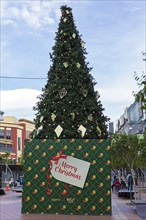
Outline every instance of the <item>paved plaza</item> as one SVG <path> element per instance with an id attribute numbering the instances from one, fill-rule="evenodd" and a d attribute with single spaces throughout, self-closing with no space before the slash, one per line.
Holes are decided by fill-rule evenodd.
<path id="1" fill-rule="evenodd" d="M 116 196 L 113 192 L 112 196 L 112 216 L 92 216 L 72 215 L 61 215 L 41 214 L 21 214 L 22 198 L 22 193 L 18 193 L 10 191 L 9 191 L 4 195 L 0 196 L 0 220 L 141 220 L 141 219 L 137 214 L 135 205 L 131 205 L 130 199 L 120 198 Z"/>

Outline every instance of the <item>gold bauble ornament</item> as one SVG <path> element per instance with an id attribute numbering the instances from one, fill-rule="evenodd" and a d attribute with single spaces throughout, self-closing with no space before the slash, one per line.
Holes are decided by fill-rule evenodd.
<path id="1" fill-rule="evenodd" d="M 56 116 L 53 112 L 51 115 L 51 120 L 54 121 L 55 121 Z"/>
<path id="2" fill-rule="evenodd" d="M 68 66 L 68 62 L 64 62 L 63 64 L 66 69 Z"/>
<path id="3" fill-rule="evenodd" d="M 76 64 L 76 65 L 78 69 L 82 66 L 81 65 L 78 61 Z"/>
<path id="4" fill-rule="evenodd" d="M 91 113 L 88 117 L 88 120 L 91 121 L 93 120 L 93 117 Z"/>
<path id="5" fill-rule="evenodd" d="M 75 117 L 75 113 L 73 112 L 71 113 L 70 113 L 72 121 L 74 121 Z"/>
<path id="6" fill-rule="evenodd" d="M 61 99 L 67 94 L 67 90 L 64 88 L 60 90 L 59 95 Z"/>

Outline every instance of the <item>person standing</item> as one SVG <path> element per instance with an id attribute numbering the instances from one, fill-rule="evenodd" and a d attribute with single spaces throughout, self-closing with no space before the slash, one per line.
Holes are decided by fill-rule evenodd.
<path id="1" fill-rule="evenodd" d="M 122 178 L 120 182 L 120 187 L 121 189 L 125 189 L 126 188 L 126 184 L 124 180 Z"/>
<path id="2" fill-rule="evenodd" d="M 131 173 L 129 173 L 127 177 L 128 185 L 128 190 L 132 191 L 133 189 L 133 179 Z"/>

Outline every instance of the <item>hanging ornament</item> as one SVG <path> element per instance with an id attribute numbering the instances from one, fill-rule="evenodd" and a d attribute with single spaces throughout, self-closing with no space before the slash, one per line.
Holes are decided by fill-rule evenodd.
<path id="1" fill-rule="evenodd" d="M 82 137 L 85 135 L 86 129 L 84 126 L 80 125 L 78 129 L 78 132 L 80 132 Z"/>
<path id="2" fill-rule="evenodd" d="M 54 129 L 56 130 L 54 130 L 57 136 L 58 137 L 59 137 L 63 130 L 63 128 L 59 125 Z"/>
<path id="3" fill-rule="evenodd" d="M 85 42 L 83 40 L 81 43 L 82 48 L 83 47 L 85 46 Z"/>
<path id="4" fill-rule="evenodd" d="M 67 90 L 64 88 L 60 90 L 59 95 L 61 99 L 67 94 Z"/>
<path id="5" fill-rule="evenodd" d="M 33 137 L 34 139 L 37 133 L 37 130 L 34 130 L 33 135 L 32 139 Z"/>
<path id="6" fill-rule="evenodd" d="M 67 20 L 67 18 L 64 18 L 63 21 L 66 22 Z"/>
<path id="7" fill-rule="evenodd" d="M 96 128 L 99 133 L 99 136 L 101 136 L 101 129 L 97 126 Z"/>
<path id="8" fill-rule="evenodd" d="M 81 91 L 85 98 L 87 96 L 88 92 L 85 88 L 81 88 Z"/>
<path id="9" fill-rule="evenodd" d="M 81 63 L 77 62 L 76 65 L 78 69 L 79 69 L 81 65 L 79 64 Z"/>
<path id="10" fill-rule="evenodd" d="M 42 128 L 42 124 L 37 130 L 37 135 L 39 132 L 40 131 L 41 131 L 43 127 Z"/>
<path id="11" fill-rule="evenodd" d="M 67 10 L 66 9 L 66 13 L 69 14 L 71 12 Z"/>
<path id="12" fill-rule="evenodd" d="M 51 120 L 54 121 L 55 121 L 56 116 L 53 112 L 51 115 Z"/>
<path id="13" fill-rule="evenodd" d="M 72 121 L 74 121 L 75 117 L 75 113 L 73 112 L 71 113 L 70 113 Z"/>
<path id="14" fill-rule="evenodd" d="M 88 117 L 88 120 L 91 121 L 93 120 L 93 117 L 91 113 Z"/>
<path id="15" fill-rule="evenodd" d="M 76 36 L 76 34 L 74 32 L 72 36 L 74 39 Z"/>
<path id="16" fill-rule="evenodd" d="M 38 129 L 38 131 L 42 130 L 43 126 L 41 125 Z"/>
<path id="17" fill-rule="evenodd" d="M 68 62 L 64 62 L 63 64 L 66 69 L 68 66 Z"/>
<path id="18" fill-rule="evenodd" d="M 42 122 L 44 117 L 42 115 L 40 118 L 40 124 Z"/>

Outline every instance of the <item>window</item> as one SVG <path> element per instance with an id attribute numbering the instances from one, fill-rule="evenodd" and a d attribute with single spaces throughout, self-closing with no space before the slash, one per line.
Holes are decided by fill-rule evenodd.
<path id="1" fill-rule="evenodd" d="M 0 129 L 0 139 L 4 139 L 4 129 Z"/>
<path id="2" fill-rule="evenodd" d="M 4 143 L 0 143 L 0 152 L 4 152 L 5 150 L 5 144 Z"/>
<path id="3" fill-rule="evenodd" d="M 6 130 L 6 139 L 9 139 L 10 141 L 11 137 L 11 130 Z"/>
<path id="4" fill-rule="evenodd" d="M 130 122 L 138 122 L 143 115 L 143 111 L 142 111 L 140 103 L 136 102 L 134 102 L 129 108 L 129 110 L 128 108 Z"/>
<path id="5" fill-rule="evenodd" d="M 15 152 L 14 151 L 14 149 L 13 149 L 11 144 L 7 144 L 7 149 L 6 150 L 11 153 Z"/>
<path id="6" fill-rule="evenodd" d="M 21 139 L 22 138 L 18 137 L 18 150 L 21 150 Z"/>

